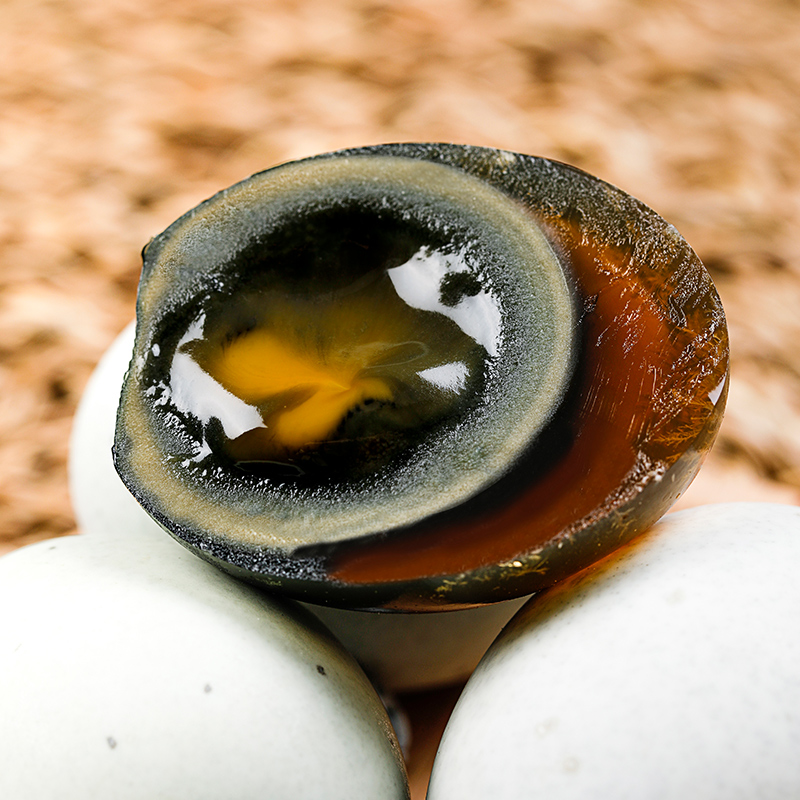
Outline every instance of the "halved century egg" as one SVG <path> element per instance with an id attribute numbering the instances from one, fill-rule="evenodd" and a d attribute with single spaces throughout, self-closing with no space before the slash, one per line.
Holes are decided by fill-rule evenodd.
<path id="1" fill-rule="evenodd" d="M 716 432 L 726 396 L 727 336 L 721 304 L 705 269 L 676 230 L 632 197 L 575 169 L 542 159 L 483 148 L 426 144 L 379 146 L 324 155 L 261 172 L 211 198 L 175 222 L 145 248 L 133 359 L 122 390 L 114 449 L 115 464 L 125 484 L 153 518 L 198 554 L 238 575 L 303 599 L 346 607 L 418 610 L 465 607 L 532 593 L 611 551 L 661 516 L 692 479 Z"/>

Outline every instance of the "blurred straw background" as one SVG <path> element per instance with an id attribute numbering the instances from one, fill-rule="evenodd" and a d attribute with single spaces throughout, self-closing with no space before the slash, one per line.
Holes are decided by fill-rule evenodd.
<path id="1" fill-rule="evenodd" d="M 727 311 L 733 346 L 731 396 L 718 444 L 680 505 L 745 499 L 800 503 L 800 3 L 795 0 L 458 0 L 193 0 L 6 0 L 0 6 L 0 551 L 74 531 L 65 469 L 71 418 L 94 363 L 132 315 L 142 246 L 183 212 L 223 187 L 278 162 L 347 146 L 393 141 L 448 141 L 494 146 L 563 160 L 590 171 L 638 197 L 676 225 L 712 271 Z"/>

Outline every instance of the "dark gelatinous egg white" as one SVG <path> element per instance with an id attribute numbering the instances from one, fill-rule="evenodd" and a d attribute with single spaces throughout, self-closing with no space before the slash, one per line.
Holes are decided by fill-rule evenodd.
<path id="1" fill-rule="evenodd" d="M 123 387 L 114 450 L 116 467 L 128 488 L 155 520 L 200 555 L 237 575 L 303 599 L 348 607 L 417 610 L 464 607 L 531 593 L 599 559 L 657 520 L 692 480 L 717 431 L 727 389 L 727 333 L 719 298 L 702 264 L 674 228 L 632 197 L 576 169 L 538 158 L 489 149 L 453 145 L 403 144 L 344 151 L 275 167 L 225 190 L 186 214 L 146 247 L 137 308 L 137 331 L 131 367 Z"/>

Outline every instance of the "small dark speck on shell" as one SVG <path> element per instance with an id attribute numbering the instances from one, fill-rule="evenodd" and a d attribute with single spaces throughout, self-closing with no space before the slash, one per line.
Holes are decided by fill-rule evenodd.
<path id="1" fill-rule="evenodd" d="M 319 674 L 324 676 L 327 674 L 324 667 L 321 665 L 317 665 L 316 669 Z"/>

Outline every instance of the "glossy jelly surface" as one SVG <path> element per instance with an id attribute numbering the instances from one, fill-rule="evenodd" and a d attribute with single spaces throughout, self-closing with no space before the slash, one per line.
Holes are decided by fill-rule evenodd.
<path id="1" fill-rule="evenodd" d="M 378 472 L 447 420 L 463 416 L 483 393 L 488 361 L 498 353 L 502 318 L 498 302 L 456 256 L 420 248 L 394 267 L 380 262 L 342 279 L 343 268 L 335 271 L 338 280 L 318 276 L 308 279 L 307 288 L 285 285 L 273 278 L 268 285 L 239 292 L 193 320 L 179 342 L 170 367 L 170 396 L 179 410 L 200 420 L 211 438 L 217 420 L 216 441 L 207 441 L 244 469 L 259 470 L 264 476 L 305 482 L 334 480 Z M 369 244 L 351 244 L 369 253 Z M 440 286 L 452 289 L 443 299 Z M 346 260 L 349 268 L 363 258 Z"/>

